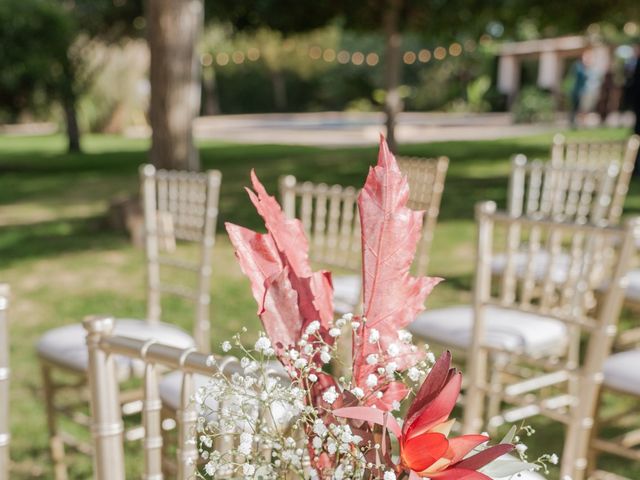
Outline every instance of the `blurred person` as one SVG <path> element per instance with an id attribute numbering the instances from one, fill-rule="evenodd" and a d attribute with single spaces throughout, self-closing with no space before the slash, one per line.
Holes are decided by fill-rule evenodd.
<path id="1" fill-rule="evenodd" d="M 635 54 L 635 64 L 626 86 L 628 95 L 629 105 L 635 116 L 635 120 L 634 133 L 640 135 L 640 41 L 634 46 Z M 639 152 L 635 163 L 633 175 L 636 177 L 640 175 L 640 152 Z"/>
<path id="2" fill-rule="evenodd" d="M 640 42 L 635 45 L 635 64 L 632 75 L 629 80 L 629 84 L 630 106 L 635 115 L 635 122 L 634 133 L 640 135 Z"/>
<path id="3" fill-rule="evenodd" d="M 612 112 L 617 110 L 619 105 L 619 97 L 618 88 L 615 82 L 614 74 L 613 70 L 609 69 L 602 78 L 596 109 L 600 117 L 600 122 L 605 123 L 609 114 Z"/>
<path id="4" fill-rule="evenodd" d="M 587 88 L 587 86 L 591 72 L 591 66 L 593 62 L 592 52 L 587 50 L 582 53 L 581 58 L 577 60 L 573 66 L 572 71 L 575 78 L 571 91 L 570 106 L 570 124 L 572 128 L 576 128 L 576 118 L 580 110 L 581 104 Z"/>

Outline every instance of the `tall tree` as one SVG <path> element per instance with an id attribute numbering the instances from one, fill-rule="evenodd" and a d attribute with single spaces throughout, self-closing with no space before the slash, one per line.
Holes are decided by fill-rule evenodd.
<path id="1" fill-rule="evenodd" d="M 203 22 L 203 6 L 201 0 L 148 0 L 146 4 L 147 32 L 151 57 L 150 74 L 151 93 L 150 120 L 152 131 L 151 162 L 160 168 L 197 170 L 200 166 L 198 154 L 193 137 L 193 121 L 200 109 L 200 64 L 196 48 Z"/>

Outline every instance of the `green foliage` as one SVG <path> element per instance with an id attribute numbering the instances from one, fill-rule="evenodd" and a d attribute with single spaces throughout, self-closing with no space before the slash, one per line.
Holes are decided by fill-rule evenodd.
<path id="1" fill-rule="evenodd" d="M 553 120 L 555 107 L 553 96 L 549 93 L 542 90 L 536 87 L 529 86 L 522 89 L 513 107 L 514 122 L 519 123 L 547 122 Z"/>
<path id="2" fill-rule="evenodd" d="M 59 97 L 69 81 L 70 66 L 67 53 L 75 34 L 75 24 L 58 3 L 45 0 L 2 0 L 0 4 L 0 43 L 2 50 L 0 57 L 0 108 L 6 119 L 13 120 L 26 109 L 36 113 L 43 111 L 49 106 L 52 99 Z"/>

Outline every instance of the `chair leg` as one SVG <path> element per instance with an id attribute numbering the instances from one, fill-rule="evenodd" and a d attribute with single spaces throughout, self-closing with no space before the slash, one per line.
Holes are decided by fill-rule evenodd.
<path id="1" fill-rule="evenodd" d="M 600 410 L 602 405 L 603 391 L 602 386 L 599 390 L 596 403 L 596 409 L 594 415 L 594 421 L 590 436 L 590 438 L 587 456 L 587 478 L 590 478 L 597 468 L 597 463 L 599 452 L 596 448 L 593 447 L 593 440 L 598 438 L 601 421 L 601 412 Z"/>
<path id="2" fill-rule="evenodd" d="M 487 410 L 485 424 L 490 434 L 494 435 L 497 429 L 500 425 L 496 424 L 494 420 L 500 413 L 500 409 L 502 402 L 501 394 L 503 387 L 503 372 L 509 360 L 506 354 L 497 354 L 489 359 L 491 374 L 490 372 L 489 390 L 487 397 Z"/>
<path id="3" fill-rule="evenodd" d="M 49 440 L 50 454 L 52 459 L 54 471 L 54 480 L 68 480 L 68 475 L 65 460 L 65 455 L 64 442 L 58 429 L 55 405 L 55 386 L 51 374 L 51 367 L 43 364 L 41 368 L 44 391 L 44 400 L 46 408 L 47 423 L 49 432 Z"/>

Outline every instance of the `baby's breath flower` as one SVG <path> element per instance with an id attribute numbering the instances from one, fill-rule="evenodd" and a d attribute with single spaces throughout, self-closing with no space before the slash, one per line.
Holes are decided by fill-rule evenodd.
<path id="1" fill-rule="evenodd" d="M 269 350 L 271 349 L 271 343 L 269 339 L 265 336 L 261 336 L 256 342 L 254 346 L 254 347 L 257 352 L 264 353 Z"/>
<path id="2" fill-rule="evenodd" d="M 306 329 L 305 332 L 307 335 L 311 335 L 317 332 L 320 328 L 320 322 L 317 320 L 315 320 L 310 323 L 309 324 Z"/>
<path id="3" fill-rule="evenodd" d="M 378 355 L 376 354 L 369 354 L 366 359 L 367 364 L 372 365 L 376 364 L 378 361 Z"/>
<path id="4" fill-rule="evenodd" d="M 370 388 L 372 388 L 376 386 L 378 382 L 378 377 L 374 374 L 369 374 L 366 380 L 366 385 Z"/>
<path id="5" fill-rule="evenodd" d="M 380 334 L 378 330 L 376 329 L 371 329 L 369 335 L 369 340 L 368 338 L 369 343 L 374 344 L 378 342 L 380 338 Z"/>
<path id="6" fill-rule="evenodd" d="M 329 330 L 329 335 L 334 338 L 340 336 L 341 332 L 340 328 L 334 327 Z"/>
<path id="7" fill-rule="evenodd" d="M 338 394 L 334 386 L 330 386 L 323 394 L 322 397 L 324 401 L 330 404 L 333 404 L 336 400 L 338 398 Z"/>
<path id="8" fill-rule="evenodd" d="M 419 369 L 415 367 L 411 367 L 407 372 L 407 374 L 412 381 L 415 382 L 419 381 L 421 375 Z"/>

